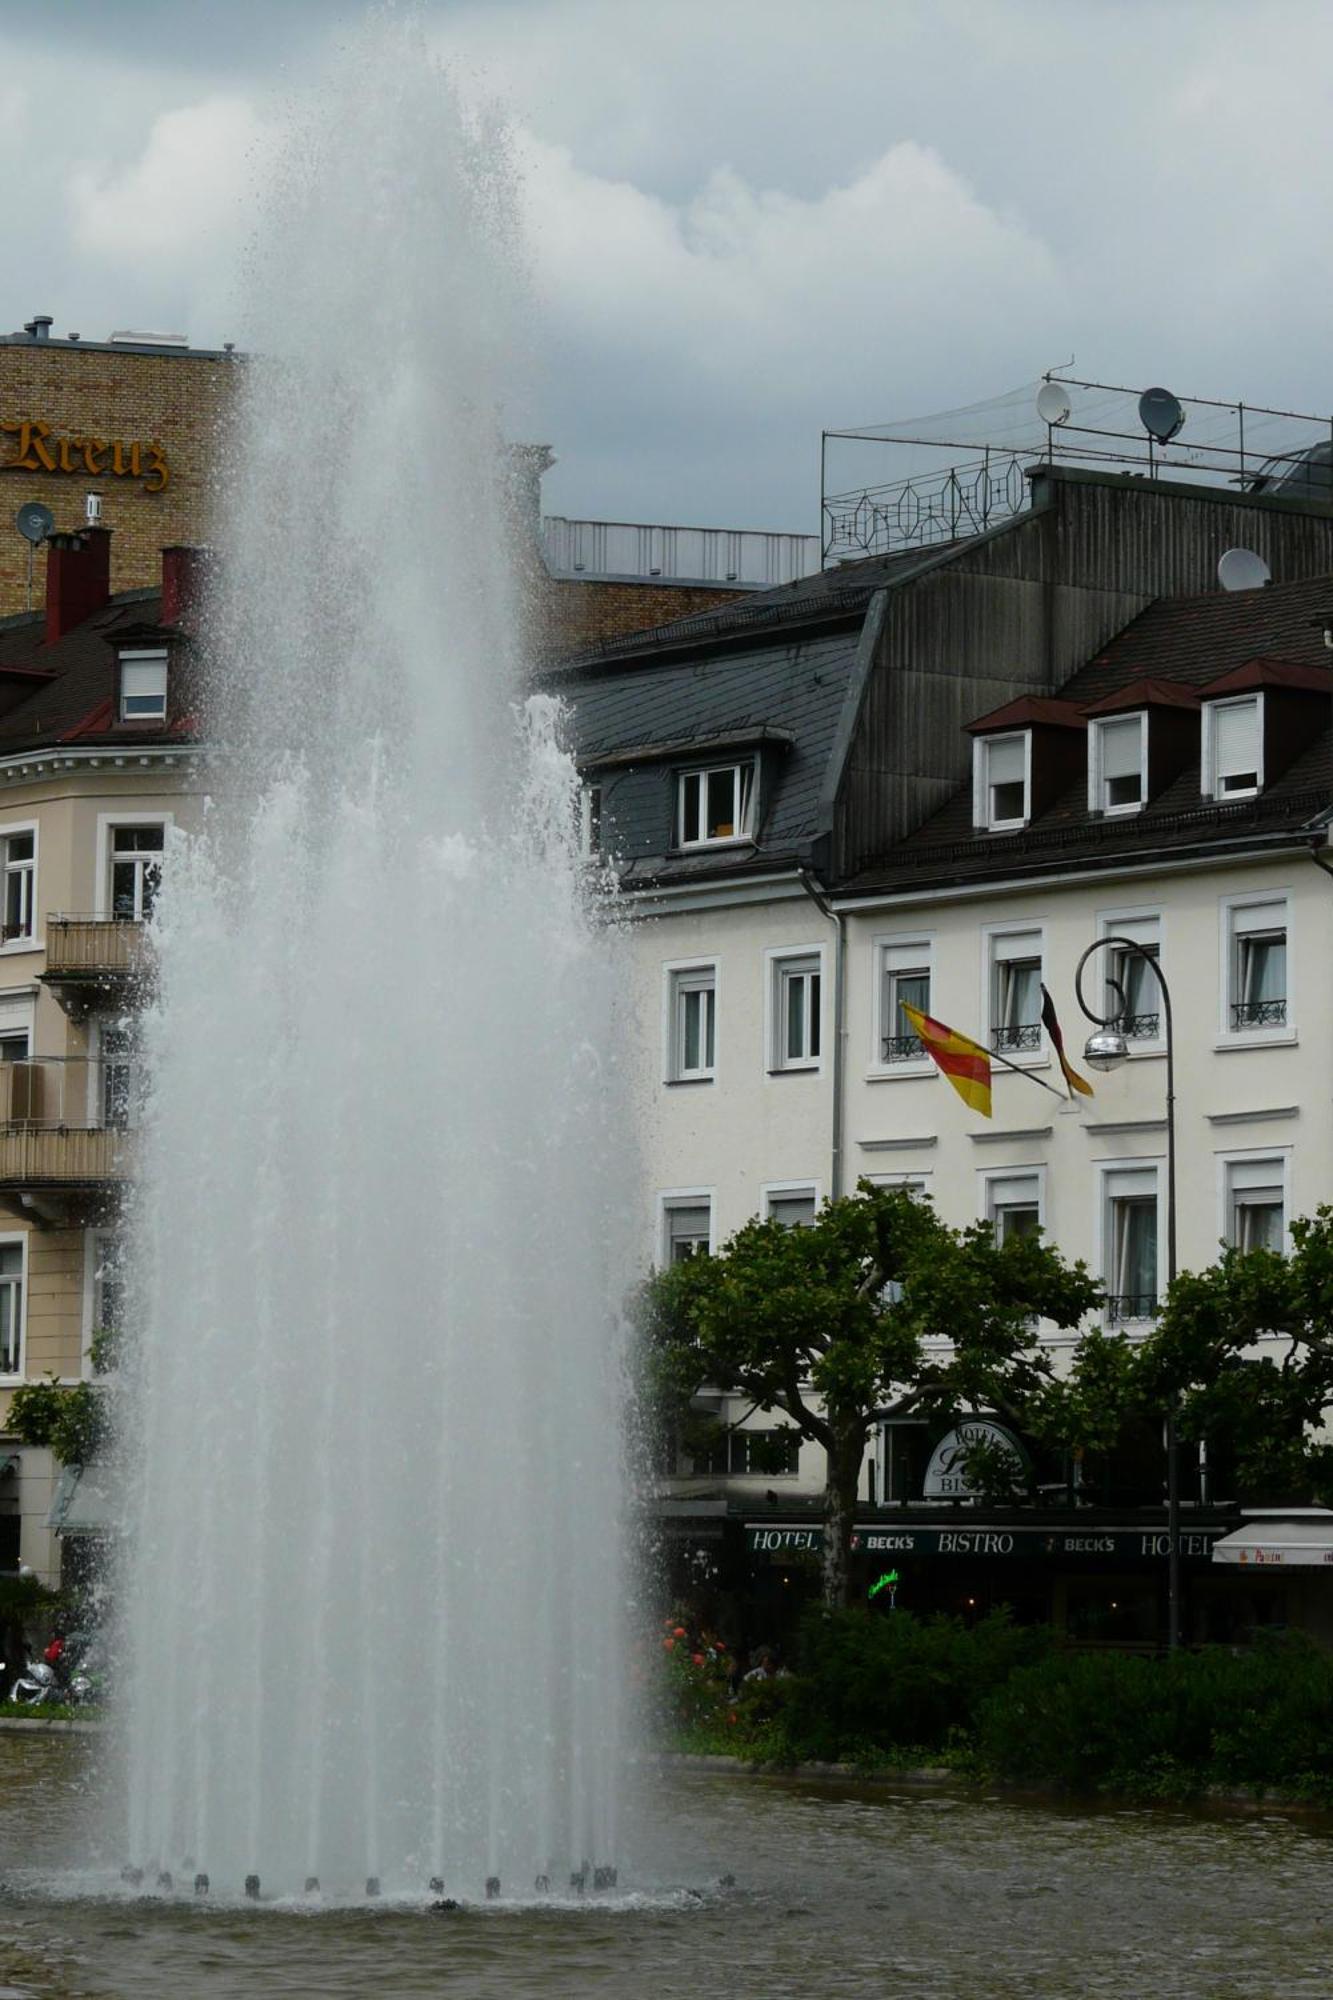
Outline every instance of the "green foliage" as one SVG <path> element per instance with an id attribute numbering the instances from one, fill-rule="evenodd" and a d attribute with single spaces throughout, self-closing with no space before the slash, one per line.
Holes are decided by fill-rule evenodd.
<path id="1" fill-rule="evenodd" d="M 781 1719 L 783 1746 L 791 1760 L 866 1761 L 872 1756 L 882 1760 L 905 1745 L 931 1754 L 955 1745 L 971 1730 L 982 1701 L 1020 1666 L 1040 1658 L 1052 1641 L 1048 1628 L 1017 1627 L 1005 1612 L 994 1612 L 970 1629 L 951 1617 L 920 1619 L 899 1611 L 883 1616 L 856 1609 L 836 1614 L 814 1613 L 802 1627 L 797 1672 L 787 1684 Z"/>
<path id="2" fill-rule="evenodd" d="M 1174 1407 L 1181 1440 L 1204 1439 L 1231 1460 L 1241 1491 L 1249 1497 L 1333 1496 L 1333 1448 L 1324 1436 L 1324 1412 L 1333 1402 L 1333 1208 L 1321 1207 L 1314 1216 L 1292 1223 L 1293 1254 L 1228 1247 L 1206 1271 L 1179 1273 L 1150 1332 L 1140 1339 L 1094 1330 L 1080 1340 L 1068 1380 L 1050 1382 L 1031 1408 L 1032 1429 L 1050 1444 L 1097 1451 L 1109 1449 L 1134 1421 L 1158 1421 Z"/>
<path id="3" fill-rule="evenodd" d="M 1186 1798 L 1212 1787 L 1277 1791 L 1333 1804 L 1333 1656 L 1298 1634 L 1264 1641 L 1242 1654 L 1216 1649 L 1153 1660 L 1113 1653 L 1059 1653 L 1016 1671 L 980 1705 L 976 1739 L 981 1766 L 999 1777 L 1023 1783 L 1055 1783 L 1080 1792 L 1106 1791 L 1140 1798 Z"/>
<path id="4" fill-rule="evenodd" d="M 35 1576 L 0 1576 L 0 1622 L 21 1625 L 41 1614 L 48 1613 L 61 1602 L 58 1594 L 44 1587 Z"/>
<path id="5" fill-rule="evenodd" d="M 1070 1265 L 1040 1240 L 1014 1238 L 1000 1246 L 989 1222 L 954 1231 L 910 1191 L 861 1182 L 855 1195 L 825 1204 L 811 1227 L 790 1229 L 771 1219 L 743 1225 L 715 1257 L 693 1257 L 656 1274 L 643 1289 L 638 1304 L 640 1383 L 653 1420 L 663 1433 L 678 1432 L 690 1423 L 690 1400 L 705 1383 L 746 1398 L 755 1410 L 780 1413 L 829 1454 L 829 1493 L 841 1503 L 841 1540 L 826 1543 L 826 1592 L 841 1588 L 855 1483 L 874 1413 L 887 1404 L 944 1422 L 963 1412 L 995 1410 L 1017 1422 L 1046 1393 L 1053 1371 L 1036 1322 L 1074 1327 L 1098 1300 L 1099 1290 L 1082 1264 Z M 952 1345 L 946 1354 L 927 1344 L 927 1337 L 948 1330 Z M 990 1476 L 1012 1480 L 1013 1468 L 994 1467 Z"/>
<path id="6" fill-rule="evenodd" d="M 12 1395 L 9 1427 L 23 1444 L 50 1449 L 59 1461 L 65 1464 L 87 1464 L 107 1440 L 108 1418 L 104 1390 L 89 1382 L 64 1387 L 54 1374 L 41 1380 L 20 1385 Z"/>

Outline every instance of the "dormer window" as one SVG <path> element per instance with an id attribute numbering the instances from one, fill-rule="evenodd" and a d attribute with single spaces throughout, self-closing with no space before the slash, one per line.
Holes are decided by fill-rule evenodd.
<path id="1" fill-rule="evenodd" d="M 1258 692 L 1232 699 L 1205 700 L 1203 710 L 1202 794 L 1219 801 L 1255 796 L 1263 785 L 1263 695 Z"/>
<path id="2" fill-rule="evenodd" d="M 753 835 L 756 764 L 752 759 L 680 772 L 677 779 L 676 841 L 678 848 L 695 847 L 751 839 Z"/>
<path id="3" fill-rule="evenodd" d="M 1143 713 L 1109 717 L 1093 723 L 1089 731 L 1089 811 L 1104 814 L 1119 814 L 1140 811 L 1147 796 L 1147 716 Z"/>
<path id="4" fill-rule="evenodd" d="M 1031 763 L 1031 732 L 1023 731 L 1004 735 L 981 737 L 974 743 L 974 825 L 986 830 L 1003 831 L 1024 827 L 1029 817 L 1029 794 Z"/>
<path id="5" fill-rule="evenodd" d="M 160 722 L 166 720 L 168 658 L 165 648 L 149 650 L 124 650 L 119 655 L 120 681 L 118 715 L 121 722 Z"/>

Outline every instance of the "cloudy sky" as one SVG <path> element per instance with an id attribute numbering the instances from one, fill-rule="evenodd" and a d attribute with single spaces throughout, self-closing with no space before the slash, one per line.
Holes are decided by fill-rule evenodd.
<path id="1" fill-rule="evenodd" d="M 547 510 L 610 518 L 816 529 L 821 429 L 907 417 L 1004 392 L 1070 357 L 1092 378 L 1320 411 L 1333 410 L 1331 212 L 1333 208 L 1333 5 L 1304 0 L 422 0 L 432 35 L 473 91 L 500 99 L 517 130 L 540 324 L 533 420 L 561 458 L 546 484 Z M 271 136 L 358 7 L 315 0 L 0 0 L 0 167 L 6 248 L 0 321 L 13 328 L 39 310 L 91 338 L 125 325 L 182 328 L 199 345 L 234 337 L 238 269 Z"/>

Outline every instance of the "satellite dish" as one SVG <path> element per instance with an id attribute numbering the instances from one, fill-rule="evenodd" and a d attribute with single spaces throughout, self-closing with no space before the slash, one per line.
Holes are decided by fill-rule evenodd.
<path id="1" fill-rule="evenodd" d="M 1165 388 L 1155 387 L 1144 392 L 1139 401 L 1138 410 L 1140 420 L 1150 437 L 1160 444 L 1166 444 L 1179 432 L 1185 421 L 1185 414 L 1177 398 Z"/>
<path id="2" fill-rule="evenodd" d="M 41 503 L 29 502 L 20 507 L 15 518 L 15 524 L 21 536 L 31 544 L 39 544 L 50 534 L 54 526 L 54 517 L 50 509 Z"/>
<path id="3" fill-rule="evenodd" d="M 1071 403 L 1063 385 L 1052 381 L 1042 383 L 1037 393 L 1036 404 L 1037 413 L 1042 422 L 1052 427 L 1062 425 L 1070 419 Z"/>
<path id="4" fill-rule="evenodd" d="M 1271 582 L 1271 571 L 1265 560 L 1255 552 L 1243 547 L 1233 547 L 1224 552 L 1217 565 L 1218 580 L 1224 590 L 1231 592 L 1262 588 Z"/>

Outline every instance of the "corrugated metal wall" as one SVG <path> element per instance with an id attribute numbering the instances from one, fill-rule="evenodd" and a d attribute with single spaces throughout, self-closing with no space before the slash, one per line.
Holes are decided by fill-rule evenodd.
<path id="1" fill-rule="evenodd" d="M 1303 512 L 1288 505 L 1066 471 L 1037 479 L 1033 512 L 889 590 L 876 664 L 868 682 L 835 814 L 832 866 L 847 877 L 945 803 L 971 768 L 965 723 L 1020 694 L 1052 692 L 1154 598 L 1215 591 L 1217 560 L 1228 546 L 1247 546 L 1266 558 L 1277 582 L 1333 573 L 1333 510 Z"/>

